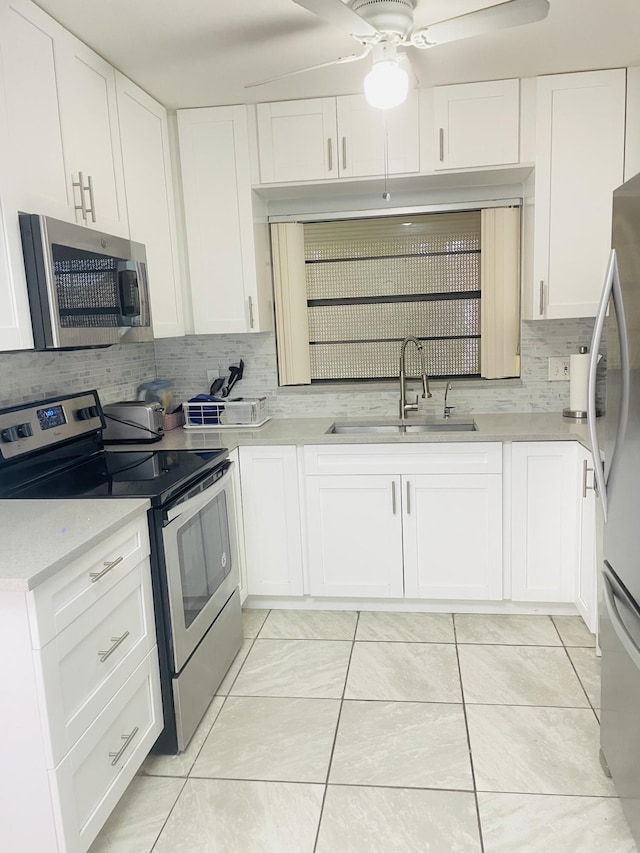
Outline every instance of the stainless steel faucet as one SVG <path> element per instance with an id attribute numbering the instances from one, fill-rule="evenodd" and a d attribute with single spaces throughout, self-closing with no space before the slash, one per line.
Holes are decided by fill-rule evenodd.
<path id="1" fill-rule="evenodd" d="M 406 396 L 405 353 L 408 342 L 413 342 L 416 346 L 420 354 L 421 362 L 423 392 L 421 397 L 426 398 L 432 397 L 429 387 L 429 381 L 426 371 L 425 354 L 423 345 L 415 336 L 407 336 L 404 340 L 401 347 L 399 377 L 400 387 L 399 416 L 402 421 L 405 421 L 407 412 L 418 410 L 418 395 L 416 395 L 415 403 L 406 403 Z"/>

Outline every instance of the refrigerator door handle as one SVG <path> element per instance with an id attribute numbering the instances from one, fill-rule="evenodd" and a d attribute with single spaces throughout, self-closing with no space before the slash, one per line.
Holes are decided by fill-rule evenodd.
<path id="1" fill-rule="evenodd" d="M 629 402 L 629 361 L 628 340 L 616 251 L 612 249 L 610 256 L 603 290 L 593 331 L 588 378 L 588 404 L 587 408 L 589 436 L 593 455 L 595 484 L 602 504 L 604 521 L 606 522 L 608 506 L 604 465 L 601 456 L 596 424 L 596 379 L 600 345 L 609 301 L 613 300 L 618 328 L 621 362 L 622 392 L 620 414 L 608 469 L 611 471 L 616 448 L 624 436 L 627 426 Z"/>
<path id="2" fill-rule="evenodd" d="M 607 268 L 602 294 L 595 321 L 591 344 L 590 359 L 588 377 L 588 401 L 587 410 L 590 445 L 592 450 L 596 490 L 600 497 L 605 523 L 607 519 L 607 499 L 604 475 L 604 468 L 601 456 L 596 424 L 596 377 L 599 351 L 603 332 L 607 309 L 612 293 L 613 287 L 615 256 L 615 250 L 612 250 Z"/>
<path id="3" fill-rule="evenodd" d="M 635 666 L 640 670 L 640 648 L 629 632 L 621 616 L 615 600 L 615 591 L 623 601 L 629 601 L 625 590 L 621 588 L 605 565 L 603 569 L 603 587 L 604 597 L 609 617 L 613 628 L 618 638 Z"/>

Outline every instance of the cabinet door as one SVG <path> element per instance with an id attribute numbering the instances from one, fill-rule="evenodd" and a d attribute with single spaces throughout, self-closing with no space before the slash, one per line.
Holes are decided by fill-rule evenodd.
<path id="1" fill-rule="evenodd" d="M 260 280 L 256 266 L 256 241 L 267 229 L 266 216 L 255 222 L 250 181 L 249 147 L 246 108 L 242 106 L 178 110 L 178 126 L 193 318 L 194 332 L 198 334 L 230 333 L 269 330 L 270 315 L 266 289 L 260 285 L 268 269 L 261 263 Z"/>
<path id="2" fill-rule="evenodd" d="M 87 189 L 82 193 L 85 203 L 93 210 L 93 214 L 77 211 L 77 222 L 114 235 L 129 236 L 126 212 L 124 181 L 118 122 L 115 70 L 90 49 L 66 32 L 56 46 L 60 116 L 67 174 L 67 185 L 78 205 L 81 200 L 81 190 L 72 187 L 73 182 L 78 182 L 82 172 L 85 188 L 91 183 L 92 190 Z"/>
<path id="3" fill-rule="evenodd" d="M 296 451 L 296 447 L 240 447 L 242 501 L 245 536 L 247 591 L 249 595 L 303 595 L 301 528 Z"/>
<path id="4" fill-rule="evenodd" d="M 502 475 L 415 475 L 403 477 L 403 504 L 405 595 L 409 598 L 435 598 L 477 600 L 502 600 Z"/>
<path id="5" fill-rule="evenodd" d="M 64 32 L 51 18 L 31 3 L 12 0 L 0 5 L 0 76 L 4 98 L 4 109 L 0 106 L 0 151 L 7 164 L 7 174 L 11 187 L 11 207 L 7 207 L 6 215 L 12 218 L 18 210 L 47 215 L 74 222 L 73 195 L 66 179 L 65 160 L 60 126 L 57 71 L 58 43 Z"/>
<path id="6" fill-rule="evenodd" d="M 624 174 L 625 181 L 631 178 L 640 172 L 640 66 L 627 68 L 627 91 L 625 141 Z"/>
<path id="7" fill-rule="evenodd" d="M 594 488 L 593 460 L 591 453 L 582 446 L 577 446 L 577 452 L 581 491 L 579 509 L 579 545 L 576 599 L 576 605 L 587 626 L 592 633 L 596 633 L 597 623 L 597 569 L 596 546 L 596 496 Z"/>
<path id="8" fill-rule="evenodd" d="M 531 318 L 562 318 L 596 316 L 611 243 L 612 192 L 623 180 L 625 118 L 625 71 L 621 69 L 542 77 L 538 78 L 536 146 L 533 292 L 525 311 L 529 310 Z"/>
<path id="9" fill-rule="evenodd" d="M 434 90 L 436 169 L 454 169 L 519 163 L 519 79 L 505 80 L 437 87 Z"/>
<path id="10" fill-rule="evenodd" d="M 146 246 L 153 330 L 154 338 L 179 336 L 184 334 L 183 312 L 178 259 L 175 207 L 171 170 L 166 110 L 138 87 L 116 71 L 119 125 L 126 189 L 127 212 L 131 239 Z"/>
<path id="11" fill-rule="evenodd" d="M 575 442 L 524 442 L 512 444 L 512 554 L 512 598 L 516 601 L 549 602 L 574 602 L 576 597 L 577 561 L 579 535 L 577 454 Z"/>
<path id="12" fill-rule="evenodd" d="M 336 98 L 322 98 L 261 104 L 257 104 L 257 115 L 259 146 L 260 178 L 262 183 L 314 180 L 338 176 L 338 159 L 336 121 Z"/>
<path id="13" fill-rule="evenodd" d="M 400 476 L 359 475 L 355 476 L 310 476 L 306 478 L 308 552 L 311 595 L 317 596 L 401 598 L 403 594 L 402 529 Z"/>
<path id="14" fill-rule="evenodd" d="M 337 97 L 337 104 L 339 171 L 340 177 L 411 173 L 419 171 L 418 100 L 418 91 L 411 91 L 403 104 L 389 111 L 385 111 L 373 108 L 367 104 L 363 95 Z"/>

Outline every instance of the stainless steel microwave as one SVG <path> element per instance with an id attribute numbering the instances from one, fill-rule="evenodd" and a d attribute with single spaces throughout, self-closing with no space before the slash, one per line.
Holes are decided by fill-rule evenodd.
<path id="1" fill-rule="evenodd" d="M 35 349 L 81 348 L 152 340 L 145 246 L 141 244 L 76 225 L 38 215 L 20 213 L 19 218 Z"/>

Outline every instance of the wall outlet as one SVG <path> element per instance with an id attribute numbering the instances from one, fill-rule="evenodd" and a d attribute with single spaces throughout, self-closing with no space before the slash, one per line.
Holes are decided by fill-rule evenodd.
<path id="1" fill-rule="evenodd" d="M 219 369 L 207 369 L 206 373 L 207 375 L 207 389 L 211 387 L 212 384 L 215 379 L 219 378 L 220 374 Z"/>
<path id="2" fill-rule="evenodd" d="M 548 362 L 548 381 L 570 380 L 570 361 L 568 357 L 549 357 Z"/>

